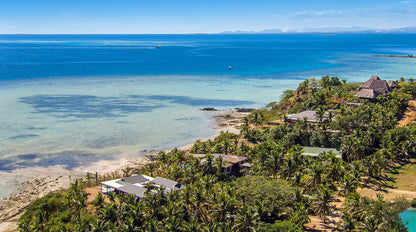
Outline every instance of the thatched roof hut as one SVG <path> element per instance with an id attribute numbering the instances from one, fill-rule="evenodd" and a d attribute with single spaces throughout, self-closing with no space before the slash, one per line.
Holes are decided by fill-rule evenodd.
<path id="1" fill-rule="evenodd" d="M 384 80 L 382 80 L 377 76 L 372 76 L 369 80 L 364 83 L 361 90 L 355 94 L 356 97 L 368 99 L 374 99 L 379 95 L 387 95 L 388 92 L 392 91 L 392 88 L 388 82 Z M 395 85 L 399 86 L 396 83 L 392 82 L 392 85 L 397 86 Z"/>

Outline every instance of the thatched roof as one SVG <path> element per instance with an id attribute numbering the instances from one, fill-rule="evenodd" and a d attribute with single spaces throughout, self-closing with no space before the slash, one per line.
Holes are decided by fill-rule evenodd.
<path id="1" fill-rule="evenodd" d="M 389 80 L 388 83 L 389 87 L 393 89 L 394 88 L 398 88 L 402 87 L 399 85 L 394 81 Z"/>
<path id="2" fill-rule="evenodd" d="M 386 95 L 387 93 L 391 91 L 391 89 L 388 84 L 387 81 L 383 80 L 377 80 L 372 82 L 369 89 L 373 89 L 375 91 L 380 94 Z"/>
<path id="3" fill-rule="evenodd" d="M 370 88 L 371 85 L 373 81 L 380 80 L 382 80 L 377 76 L 372 76 L 369 80 L 362 85 L 362 88 L 366 88 L 366 89 Z"/>
<path id="4" fill-rule="evenodd" d="M 379 94 L 375 91 L 372 89 L 362 89 L 353 96 L 355 96 L 361 98 L 371 99 L 375 99 Z"/>

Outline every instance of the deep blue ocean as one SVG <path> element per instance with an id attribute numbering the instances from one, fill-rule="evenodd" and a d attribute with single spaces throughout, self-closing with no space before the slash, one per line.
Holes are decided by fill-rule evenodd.
<path id="1" fill-rule="evenodd" d="M 379 54 L 416 54 L 416 35 L 395 34 L 339 34 L 333 35 L 311 34 L 284 34 L 214 35 L 196 34 L 192 35 L 0 35 L 0 199 L 16 190 L 15 186 L 27 177 L 47 172 L 58 175 L 107 170 L 116 165 L 102 166 L 100 161 L 118 162 L 121 158 L 136 157 L 143 154 L 143 150 L 172 148 L 192 143 L 196 140 L 210 137 L 218 133 L 212 119 L 215 113 L 199 111 L 206 106 L 221 109 L 232 109 L 236 107 L 262 107 L 272 101 L 278 101 L 284 90 L 296 88 L 300 81 L 311 77 L 319 78 L 326 75 L 334 76 L 351 81 L 364 81 L 375 74 L 384 79 L 416 78 L 416 59 L 406 58 L 374 57 Z"/>
<path id="2" fill-rule="evenodd" d="M 247 75 L 272 76 L 276 78 L 286 73 L 330 68 L 345 65 L 340 62 L 352 54 L 409 54 L 414 53 L 416 46 L 416 35 L 388 34 L 345 34 L 333 35 L 311 34 L 291 34 L 285 35 L 269 34 L 255 35 L 0 35 L 0 79 L 7 80 L 50 77 L 125 75 L 182 75 L 186 74 Z M 154 49 L 159 45 L 163 49 Z M 227 69 L 231 64 L 232 70 Z"/>

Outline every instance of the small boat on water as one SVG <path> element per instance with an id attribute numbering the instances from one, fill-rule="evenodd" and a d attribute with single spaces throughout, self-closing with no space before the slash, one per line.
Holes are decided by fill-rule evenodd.
<path id="1" fill-rule="evenodd" d="M 158 45 L 154 47 L 157 49 L 160 49 L 161 47 L 162 46 Z"/>

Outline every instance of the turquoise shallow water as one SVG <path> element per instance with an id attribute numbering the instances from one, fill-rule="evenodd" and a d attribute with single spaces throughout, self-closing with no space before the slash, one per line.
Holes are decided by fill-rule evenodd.
<path id="1" fill-rule="evenodd" d="M 373 56 L 377 54 L 416 54 L 416 35 L 351 35 L 345 34 L 330 36 L 315 34 L 298 35 L 0 35 L 0 131 L 0 198 L 12 191 L 4 180 L 4 176 L 10 174 L 17 176 L 24 171 L 36 167 L 62 166 L 65 170 L 72 170 L 78 167 L 91 165 L 100 160 L 114 160 L 135 155 L 145 149 L 171 148 L 191 143 L 197 138 L 206 138 L 215 134 L 211 120 L 212 114 L 198 110 L 205 107 L 224 109 L 239 107 L 261 107 L 272 101 L 277 101 L 284 90 L 294 88 L 305 78 L 335 75 L 350 81 L 364 81 L 372 75 L 378 75 L 384 79 L 415 78 L 416 59 L 382 58 Z"/>
<path id="2" fill-rule="evenodd" d="M 414 209 L 410 209 L 400 214 L 401 220 L 402 218 L 403 223 L 405 223 L 410 232 L 416 232 L 416 210 Z"/>

